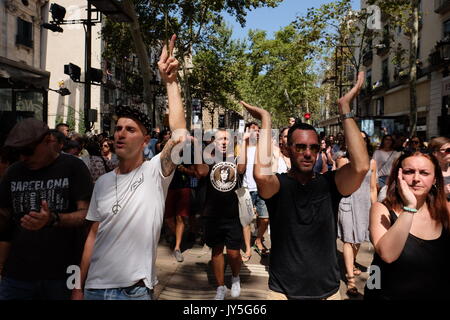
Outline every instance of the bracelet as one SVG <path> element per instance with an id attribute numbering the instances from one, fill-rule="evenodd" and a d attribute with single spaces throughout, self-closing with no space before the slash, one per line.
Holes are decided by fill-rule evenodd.
<path id="1" fill-rule="evenodd" d="M 411 213 L 416 213 L 419 211 L 416 209 L 410 208 L 406 206 L 405 207 L 404 205 L 403 210 Z"/>

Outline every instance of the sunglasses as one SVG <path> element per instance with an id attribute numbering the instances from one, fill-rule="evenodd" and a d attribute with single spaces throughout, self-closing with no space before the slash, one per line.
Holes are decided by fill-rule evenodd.
<path id="1" fill-rule="evenodd" d="M 450 148 L 445 148 L 447 149 L 441 149 L 439 150 L 441 153 L 450 154 Z"/>
<path id="2" fill-rule="evenodd" d="M 309 147 L 310 152 L 313 153 L 318 153 L 320 150 L 320 145 L 318 144 L 313 144 L 309 145 L 305 144 L 293 144 L 294 148 L 297 153 L 304 153 Z"/>

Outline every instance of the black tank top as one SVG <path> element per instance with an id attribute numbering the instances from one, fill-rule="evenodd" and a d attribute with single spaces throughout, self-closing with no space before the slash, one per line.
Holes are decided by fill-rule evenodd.
<path id="1" fill-rule="evenodd" d="M 398 300 L 425 299 L 450 299 L 450 237 L 449 230 L 443 228 L 440 237 L 434 240 L 424 240 L 409 234 L 402 252 L 397 260 L 389 264 L 383 261 L 377 253 L 375 253 L 372 265 L 380 267 L 380 289 L 368 289 L 369 281 L 372 285 L 375 281 L 368 280 L 365 289 L 364 299 Z M 398 217 L 391 209 L 390 214 L 391 225 L 394 224 Z"/>

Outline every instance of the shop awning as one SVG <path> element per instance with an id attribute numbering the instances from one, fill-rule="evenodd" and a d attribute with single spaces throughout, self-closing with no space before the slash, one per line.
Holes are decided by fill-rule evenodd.
<path id="1" fill-rule="evenodd" d="M 48 89 L 49 84 L 50 72 L 40 70 L 33 67 L 27 65 L 23 63 L 0 57 L 0 88 L 23 88 Z"/>

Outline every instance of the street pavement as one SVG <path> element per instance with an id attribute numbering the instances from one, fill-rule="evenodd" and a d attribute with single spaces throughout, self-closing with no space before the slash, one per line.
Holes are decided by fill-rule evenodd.
<path id="1" fill-rule="evenodd" d="M 167 242 L 161 237 L 157 252 L 156 268 L 159 282 L 154 291 L 155 298 L 159 300 L 210 300 L 215 298 L 216 286 L 210 263 L 211 251 L 206 245 L 190 244 L 183 252 L 184 259 L 182 263 L 177 262 Z M 236 300 L 265 300 L 268 288 L 268 258 L 261 258 L 254 250 L 251 259 L 242 265 L 240 277 L 241 281 L 241 296 Z M 368 278 L 367 269 L 372 259 L 374 249 L 370 243 L 363 243 L 357 258 L 357 265 L 363 272 L 357 278 L 356 283 L 360 296 L 350 298 L 346 294 L 345 271 L 342 272 L 340 291 L 343 299 L 362 300 L 365 282 Z M 231 271 L 228 264 L 225 271 L 225 285 L 231 289 Z M 341 266 L 341 270 L 344 270 L 342 255 L 342 243 L 339 239 L 337 242 Z M 228 290 L 226 300 L 231 300 L 230 290 Z M 270 242 L 266 240 L 267 247 L 270 247 Z M 268 235 L 264 239 L 270 239 Z"/>

